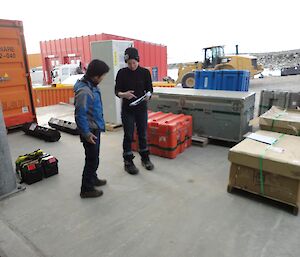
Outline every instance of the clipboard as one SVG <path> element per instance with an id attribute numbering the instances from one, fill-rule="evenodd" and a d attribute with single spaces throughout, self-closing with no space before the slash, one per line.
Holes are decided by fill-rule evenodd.
<path id="1" fill-rule="evenodd" d="M 135 106 L 139 104 L 145 100 L 146 98 L 151 96 L 151 92 L 148 92 L 145 94 L 144 95 L 133 102 L 128 105 L 130 106 Z"/>

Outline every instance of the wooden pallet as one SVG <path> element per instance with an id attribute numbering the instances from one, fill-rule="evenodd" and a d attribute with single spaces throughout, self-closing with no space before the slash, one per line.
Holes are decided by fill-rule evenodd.
<path id="1" fill-rule="evenodd" d="M 276 202 L 282 205 L 282 206 L 289 207 L 291 213 L 296 216 L 298 215 L 299 207 L 296 205 L 289 203 L 285 201 L 280 200 L 269 196 L 263 196 L 257 192 L 255 192 L 251 190 L 239 187 L 240 186 L 233 186 L 229 184 L 227 187 L 227 192 L 229 193 L 240 192 L 240 193 L 242 192 L 249 195 L 249 196 L 256 197 L 256 199 L 265 200 L 265 202 L 267 198 L 270 202 L 276 203 Z"/>
<path id="2" fill-rule="evenodd" d="M 192 144 L 202 146 L 200 147 L 204 147 L 209 143 L 209 139 L 205 137 L 197 136 L 193 136 L 192 139 Z"/>
<path id="3" fill-rule="evenodd" d="M 110 123 L 106 123 L 105 125 L 106 131 L 110 131 L 110 132 L 119 130 L 122 126 L 122 124 L 116 124 Z"/>

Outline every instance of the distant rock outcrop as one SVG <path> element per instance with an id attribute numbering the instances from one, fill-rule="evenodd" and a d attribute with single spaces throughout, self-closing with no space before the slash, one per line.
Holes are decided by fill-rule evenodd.
<path id="1" fill-rule="evenodd" d="M 292 67 L 300 65 L 300 49 L 295 49 L 297 50 L 282 51 L 278 52 L 258 53 L 254 53 L 250 54 L 256 56 L 259 64 L 263 64 L 264 68 L 267 68 L 271 70 L 278 70 L 283 68 Z"/>

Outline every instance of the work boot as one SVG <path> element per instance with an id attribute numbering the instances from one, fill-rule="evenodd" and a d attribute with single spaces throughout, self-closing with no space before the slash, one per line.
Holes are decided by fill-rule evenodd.
<path id="1" fill-rule="evenodd" d="M 153 170 L 154 169 L 154 165 L 153 164 L 150 160 L 150 159 L 146 160 L 142 160 L 142 166 L 146 168 L 148 170 Z"/>
<path id="2" fill-rule="evenodd" d="M 103 186 L 107 184 L 107 181 L 104 179 L 99 179 L 97 178 L 94 182 L 94 186 L 99 187 L 99 186 Z"/>
<path id="3" fill-rule="evenodd" d="M 81 191 L 80 196 L 82 198 L 94 198 L 99 197 L 103 195 L 103 191 L 94 189 L 90 191 Z"/>
<path id="4" fill-rule="evenodd" d="M 138 169 L 133 162 L 134 156 L 132 155 L 128 155 L 124 156 L 124 167 L 125 171 L 132 175 L 135 175 L 139 173 L 139 170 Z"/>
<path id="5" fill-rule="evenodd" d="M 149 155 L 149 151 L 143 151 L 145 152 L 140 152 L 141 160 L 143 168 L 144 167 L 148 170 L 152 170 L 154 169 L 154 165 L 153 164 L 150 160 Z"/>

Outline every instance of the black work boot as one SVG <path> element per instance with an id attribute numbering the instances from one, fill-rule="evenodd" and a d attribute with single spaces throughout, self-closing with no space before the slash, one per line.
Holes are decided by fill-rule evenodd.
<path id="1" fill-rule="evenodd" d="M 135 175 L 139 173 L 139 170 L 138 169 L 133 162 L 134 156 L 132 155 L 125 155 L 124 157 L 123 155 L 124 161 L 124 167 L 125 171 L 132 175 Z"/>
<path id="2" fill-rule="evenodd" d="M 140 152 L 141 160 L 143 168 L 144 167 L 148 170 L 152 170 L 154 169 L 154 165 L 153 164 L 150 160 L 149 155 L 149 151 L 143 151 L 145 152 Z"/>
<path id="3" fill-rule="evenodd" d="M 87 191 L 81 191 L 80 196 L 82 198 L 94 198 L 99 197 L 103 195 L 103 191 L 94 189 Z"/>
<path id="4" fill-rule="evenodd" d="M 103 186 L 107 184 L 107 181 L 105 179 L 101 179 L 97 178 L 96 180 L 95 178 L 94 185 L 94 186 L 99 187 L 99 186 Z"/>

